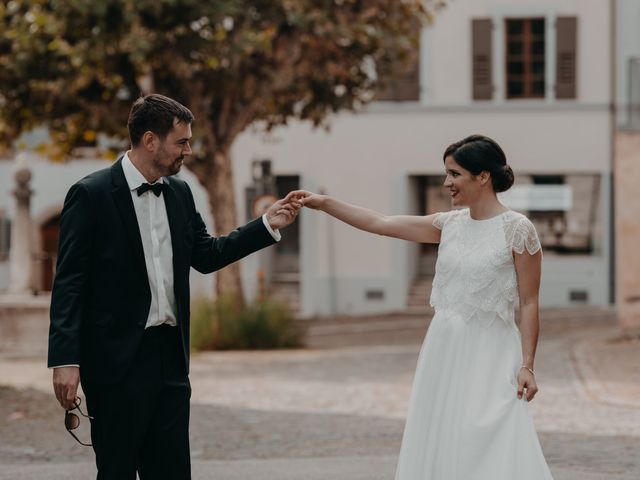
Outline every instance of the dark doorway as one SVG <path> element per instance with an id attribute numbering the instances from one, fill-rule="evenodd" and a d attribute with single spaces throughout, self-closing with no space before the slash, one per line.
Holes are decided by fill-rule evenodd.
<path id="1" fill-rule="evenodd" d="M 59 237 L 60 219 L 60 215 L 56 215 L 43 224 L 40 230 L 42 247 L 40 256 L 41 274 L 41 288 L 45 291 L 51 291 L 54 277 L 57 257 Z"/>
<path id="2" fill-rule="evenodd" d="M 439 212 L 444 212 L 451 209 L 451 202 L 448 194 L 443 185 L 445 177 L 440 175 L 417 176 L 418 186 L 417 191 L 418 197 L 417 203 L 419 208 L 418 215 L 427 215 Z M 426 275 L 431 276 L 435 273 L 435 264 L 437 256 L 438 244 L 433 244 L 424 243 L 420 245 L 420 256 L 418 272 L 418 276 L 422 276 Z"/>
<path id="3" fill-rule="evenodd" d="M 282 239 L 276 246 L 276 257 L 274 267 L 275 272 L 299 272 L 300 236 L 300 224 L 301 220 L 299 217 L 294 223 L 287 227 L 286 232 L 282 235 Z M 296 175 L 280 175 L 276 177 L 276 184 L 277 194 L 279 198 L 285 197 L 289 192 L 300 188 L 300 177 Z"/>

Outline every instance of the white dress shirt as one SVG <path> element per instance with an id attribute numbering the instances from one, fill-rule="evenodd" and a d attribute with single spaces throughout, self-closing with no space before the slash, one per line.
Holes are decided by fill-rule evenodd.
<path id="1" fill-rule="evenodd" d="M 136 189 L 147 182 L 144 176 L 138 171 L 126 153 L 121 161 L 124 175 L 130 191 L 141 236 L 145 262 L 151 294 L 151 304 L 145 328 L 156 326 L 166 323 L 172 326 L 176 325 L 177 312 L 175 296 L 173 286 L 173 250 L 167 214 L 163 195 L 157 196 L 150 190 L 139 196 Z M 160 177 L 156 183 L 163 183 L 164 179 Z"/>
<path id="2" fill-rule="evenodd" d="M 175 296 L 173 286 L 173 250 L 167 214 L 163 195 L 157 196 L 150 190 L 140 195 L 136 191 L 138 187 L 147 181 L 130 160 L 127 151 L 122 160 L 122 165 L 126 181 L 130 190 L 140 231 L 148 277 L 152 297 L 149 313 L 145 329 L 163 324 L 176 325 L 177 312 Z M 278 242 L 281 237 L 280 232 L 272 229 L 264 214 L 262 219 L 265 226 L 274 239 Z M 162 177 L 155 183 L 164 183 Z"/>

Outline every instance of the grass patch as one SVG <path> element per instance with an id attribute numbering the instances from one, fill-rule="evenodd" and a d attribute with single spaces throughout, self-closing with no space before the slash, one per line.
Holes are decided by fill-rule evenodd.
<path id="1" fill-rule="evenodd" d="M 206 299 L 199 299 L 193 302 L 191 317 L 191 350 L 196 351 L 205 350 L 254 349 L 270 349 L 299 347 L 303 345 L 303 333 L 290 311 L 283 303 L 270 299 L 253 303 L 243 309 L 239 309 L 232 298 L 222 296 L 214 301 Z"/>

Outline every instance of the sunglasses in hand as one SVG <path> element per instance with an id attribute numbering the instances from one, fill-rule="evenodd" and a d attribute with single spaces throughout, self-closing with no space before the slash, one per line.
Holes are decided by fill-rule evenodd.
<path id="1" fill-rule="evenodd" d="M 81 403 L 81 398 L 77 396 L 74 402 L 75 406 L 69 410 L 65 410 L 65 417 L 64 421 L 66 430 L 70 433 L 77 442 L 84 446 L 92 446 L 92 443 L 84 443 L 72 432 L 79 427 L 80 423 L 80 417 L 72 411 L 77 409 L 83 417 L 93 420 L 93 417 L 88 415 L 83 412 L 80 407 Z"/>

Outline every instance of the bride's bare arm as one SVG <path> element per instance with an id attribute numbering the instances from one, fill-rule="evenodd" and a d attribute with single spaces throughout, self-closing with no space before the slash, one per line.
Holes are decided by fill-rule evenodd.
<path id="1" fill-rule="evenodd" d="M 517 274 L 520 303 L 520 325 L 523 359 L 523 366 L 518 375 L 518 395 L 521 396 L 523 387 L 527 389 L 527 400 L 531 400 L 537 392 L 538 388 L 535 377 L 531 371 L 534 370 L 534 364 L 539 332 L 539 292 L 541 272 L 541 264 L 542 254 L 540 250 L 532 256 L 525 250 L 522 254 L 514 253 L 514 261 Z"/>
<path id="2" fill-rule="evenodd" d="M 295 191 L 288 195 L 299 198 L 301 203 L 306 207 L 323 211 L 332 216 L 354 227 L 368 232 L 415 242 L 428 243 L 440 243 L 440 230 L 433 226 L 434 215 L 421 216 L 405 215 L 397 215 L 389 216 L 372 210 L 347 203 L 326 195 L 320 195 L 305 191 Z"/>

